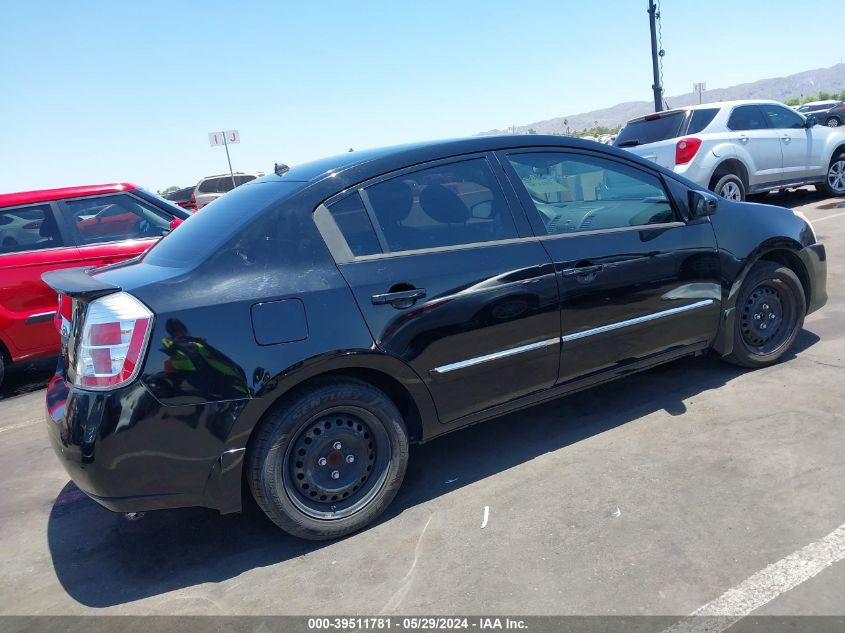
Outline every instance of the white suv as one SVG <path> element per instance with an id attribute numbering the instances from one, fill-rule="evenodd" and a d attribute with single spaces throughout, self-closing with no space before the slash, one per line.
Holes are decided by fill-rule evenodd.
<path id="1" fill-rule="evenodd" d="M 816 126 L 813 118 L 809 119 L 776 101 L 750 101 L 746 100 L 706 104 L 656 113 L 628 121 L 613 144 L 651 160 L 729 199 L 744 200 L 749 195 L 780 189 L 812 184 L 827 195 L 845 196 L 845 130 Z"/>
<path id="2" fill-rule="evenodd" d="M 234 188 L 264 175 L 263 173 L 248 174 L 237 172 L 233 176 L 229 174 L 204 177 L 197 185 L 194 191 L 194 197 L 196 204 L 196 209 L 198 210 Z"/>

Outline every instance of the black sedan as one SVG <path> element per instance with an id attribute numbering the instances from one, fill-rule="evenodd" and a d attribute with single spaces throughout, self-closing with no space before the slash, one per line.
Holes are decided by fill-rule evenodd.
<path id="1" fill-rule="evenodd" d="M 49 387 L 47 424 L 54 449 L 77 486 L 110 510 L 132 511 L 200 505 L 227 513 L 240 511 L 245 488 L 279 527 L 311 540 L 339 537 L 364 527 L 384 511 L 402 483 L 411 446 L 456 429 L 684 356 L 710 351 L 735 364 L 754 369 L 777 362 L 793 344 L 806 316 L 826 303 L 826 253 L 807 220 L 789 209 L 723 200 L 670 171 L 621 150 L 576 139 L 533 135 L 477 138 L 352 153 L 292 168 L 278 165 L 275 173 L 238 188 L 167 236 L 141 259 L 94 271 L 57 271 L 43 276 L 48 285 L 73 299 L 73 314 L 57 373 Z"/>

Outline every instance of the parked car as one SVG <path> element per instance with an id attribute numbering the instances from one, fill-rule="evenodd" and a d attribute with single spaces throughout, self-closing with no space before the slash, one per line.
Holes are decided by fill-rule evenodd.
<path id="1" fill-rule="evenodd" d="M 828 196 L 845 196 L 845 131 L 815 125 L 815 121 L 775 101 L 735 101 L 699 105 L 652 114 L 629 121 L 617 138 L 614 145 L 657 163 L 725 197 L 735 200 L 743 200 L 749 195 L 780 189 L 812 184 Z"/>
<path id="2" fill-rule="evenodd" d="M 140 259 L 96 271 L 62 270 L 44 275 L 45 281 L 76 307 L 61 361 L 47 391 L 47 425 L 54 450 L 76 484 L 99 503 L 118 512 L 199 505 L 227 513 L 240 511 L 245 488 L 279 527 L 305 539 L 335 538 L 362 528 L 384 512 L 403 481 L 411 443 L 421 443 L 457 429 L 684 356 L 712 351 L 734 364 L 755 369 L 777 362 L 792 346 L 806 316 L 826 303 L 826 255 L 807 219 L 789 209 L 724 200 L 671 171 L 623 150 L 566 137 L 532 135 L 476 138 L 356 152 L 286 169 L 239 188 L 188 220 Z"/>
<path id="3" fill-rule="evenodd" d="M 797 111 L 807 116 L 814 116 L 817 121 L 829 127 L 836 127 L 842 124 L 845 120 L 845 101 L 821 101 L 817 102 L 811 102 L 798 107 Z"/>
<path id="4" fill-rule="evenodd" d="M 193 195 L 197 210 L 202 208 L 219 197 L 235 188 L 262 176 L 262 173 L 248 174 L 237 172 L 233 176 L 230 174 L 204 177 L 196 186 Z"/>
<path id="5" fill-rule="evenodd" d="M 178 190 L 163 197 L 182 208 L 192 212 L 197 211 L 197 206 L 194 194 L 196 186 L 183 188 Z"/>
<path id="6" fill-rule="evenodd" d="M 186 218 L 188 214 L 181 209 L 131 184 L 120 183 L 4 194 L 0 194 L 0 328 L 0 383 L 4 374 L 4 366 L 59 354 L 59 336 L 53 321 L 56 314 L 56 294 L 41 281 L 40 274 L 54 269 L 83 266 L 102 266 L 139 255 L 170 229 L 172 221 Z"/>

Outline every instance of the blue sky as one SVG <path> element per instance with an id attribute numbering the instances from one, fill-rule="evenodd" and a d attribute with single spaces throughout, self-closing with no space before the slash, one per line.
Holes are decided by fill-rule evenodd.
<path id="1" fill-rule="evenodd" d="M 622 101 L 650 99 L 651 74 L 646 0 L 533 1 L 463 0 L 320 2 L 206 2 L 146 0 L 142 2 L 6 2 L 0 49 L 0 120 L 4 126 L 0 157 L 0 191 L 129 180 L 151 189 L 192 185 L 202 176 L 226 171 L 225 151 L 208 146 L 207 132 L 237 128 L 243 143 L 232 148 L 233 167 L 242 171 L 271 171 L 274 160 L 294 164 L 343 151 L 424 139 L 453 137 L 609 106 Z M 705 81 L 711 89 L 832 65 L 842 61 L 842 20 L 830 20 L 791 1 L 663 0 L 662 23 L 666 95 L 690 92 L 694 81 Z"/>

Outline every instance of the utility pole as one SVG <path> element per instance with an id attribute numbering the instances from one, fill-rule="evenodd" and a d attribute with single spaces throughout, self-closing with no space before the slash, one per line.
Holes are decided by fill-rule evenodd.
<path id="1" fill-rule="evenodd" d="M 653 84 L 654 104 L 655 112 L 659 112 L 663 110 L 662 104 L 663 100 L 662 96 L 663 92 L 660 79 L 657 44 L 656 25 L 656 19 L 660 18 L 656 11 L 654 0 L 649 0 L 649 18 L 651 41 L 651 46 L 653 73 Z"/>

